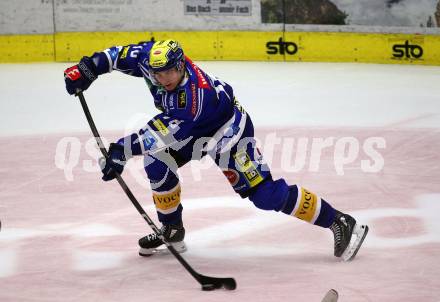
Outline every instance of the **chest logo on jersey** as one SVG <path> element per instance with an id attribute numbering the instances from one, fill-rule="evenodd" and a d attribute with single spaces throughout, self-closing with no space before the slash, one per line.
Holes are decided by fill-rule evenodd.
<path id="1" fill-rule="evenodd" d="M 186 94 L 185 90 L 181 90 L 178 92 L 178 96 L 177 105 L 178 109 L 182 109 L 186 108 L 187 103 L 186 98 Z"/>
<path id="2" fill-rule="evenodd" d="M 169 108 L 167 108 L 171 110 L 175 108 L 174 103 L 174 94 L 173 94 L 169 96 L 168 105 Z"/>

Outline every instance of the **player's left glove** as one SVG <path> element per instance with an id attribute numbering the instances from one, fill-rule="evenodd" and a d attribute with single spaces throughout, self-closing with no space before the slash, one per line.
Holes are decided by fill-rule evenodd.
<path id="1" fill-rule="evenodd" d="M 124 151 L 124 146 L 116 143 L 111 143 L 109 148 L 108 155 L 107 159 L 103 158 L 99 161 L 102 163 L 101 168 L 103 175 L 102 179 L 105 181 L 108 181 L 116 178 L 116 172 L 120 175 L 123 171 L 126 161 L 126 157 Z"/>
<path id="2" fill-rule="evenodd" d="M 72 95 L 79 91 L 83 91 L 87 89 L 91 84 L 95 80 L 96 80 L 98 76 L 97 72 L 96 67 L 91 58 L 86 56 L 81 59 L 79 63 L 65 70 L 64 72 L 66 87 L 67 92 Z"/>

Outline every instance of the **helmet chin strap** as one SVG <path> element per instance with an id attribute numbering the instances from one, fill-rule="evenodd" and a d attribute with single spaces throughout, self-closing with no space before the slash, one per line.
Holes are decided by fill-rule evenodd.
<path id="1" fill-rule="evenodd" d="M 187 69 L 183 69 L 181 80 L 179 82 L 177 86 L 178 87 L 185 84 L 188 79 L 188 74 L 186 70 Z"/>
<path id="2" fill-rule="evenodd" d="M 180 71 L 185 69 L 185 62 L 183 58 L 176 66 L 177 70 L 178 70 Z"/>

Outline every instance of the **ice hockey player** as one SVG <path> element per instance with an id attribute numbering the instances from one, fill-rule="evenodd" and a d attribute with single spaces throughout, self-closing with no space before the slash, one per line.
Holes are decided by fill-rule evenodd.
<path id="1" fill-rule="evenodd" d="M 354 258 L 368 231 L 368 226 L 358 224 L 354 218 L 333 208 L 329 203 L 312 192 L 298 185 L 288 185 L 284 179 L 274 180 L 255 143 L 253 124 L 249 115 L 236 100 L 232 87 L 223 81 L 204 72 L 185 55 L 179 43 L 174 40 L 162 40 L 109 48 L 103 51 L 94 53 L 91 57 L 84 56 L 78 64 L 66 69 L 64 73 L 67 92 L 71 94 L 86 90 L 98 76 L 116 70 L 135 77 L 143 77 L 153 97 L 155 106 L 161 111 L 138 132 L 119 139 L 116 143 L 111 143 L 109 149 L 109 157 L 102 166 L 103 180 L 108 182 L 116 177 L 115 172 L 122 173 L 126 162 L 131 156 L 144 155 L 144 167 L 152 188 L 154 202 L 165 239 L 180 252 L 187 250 L 184 242 L 185 230 L 182 220 L 182 206 L 180 198 L 181 189 L 177 173 L 177 169 L 192 160 L 210 156 L 220 168 L 231 184 L 235 192 L 243 198 L 249 198 L 257 208 L 282 212 L 321 227 L 330 229 L 334 236 L 334 255 L 347 261 Z M 153 233 L 139 240 L 140 256 L 150 256 L 164 243 Z"/>

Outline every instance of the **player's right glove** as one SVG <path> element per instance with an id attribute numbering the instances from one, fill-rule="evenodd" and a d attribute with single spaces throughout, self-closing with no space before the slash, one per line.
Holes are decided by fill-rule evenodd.
<path id="1" fill-rule="evenodd" d="M 79 91 L 83 91 L 87 89 L 91 84 L 95 80 L 96 80 L 98 76 L 97 72 L 96 67 L 91 58 L 84 56 L 78 64 L 66 69 L 64 72 L 66 87 L 67 92 L 72 95 Z"/>
<path id="2" fill-rule="evenodd" d="M 108 154 L 108 158 L 103 158 L 100 160 L 101 168 L 103 175 L 102 179 L 105 181 L 108 181 L 116 178 L 116 172 L 120 175 L 123 171 L 126 161 L 126 157 L 124 151 L 124 146 L 116 143 L 111 143 L 109 149 Z"/>

